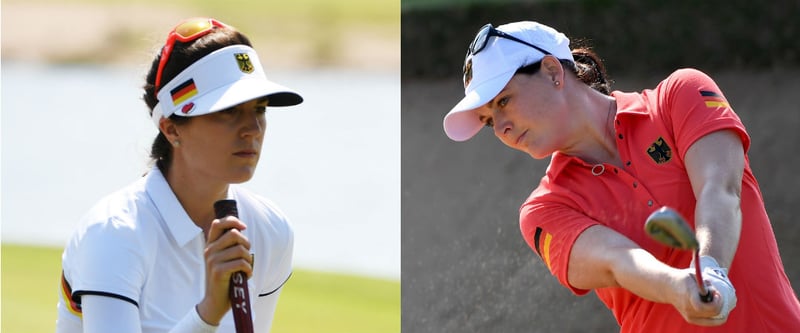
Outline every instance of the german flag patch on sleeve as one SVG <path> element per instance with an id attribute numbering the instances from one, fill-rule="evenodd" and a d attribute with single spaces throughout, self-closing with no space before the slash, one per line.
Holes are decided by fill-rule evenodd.
<path id="1" fill-rule="evenodd" d="M 712 108 L 721 107 L 729 107 L 729 105 L 724 97 L 719 93 L 712 91 L 700 90 L 699 92 L 705 103 L 706 107 Z"/>

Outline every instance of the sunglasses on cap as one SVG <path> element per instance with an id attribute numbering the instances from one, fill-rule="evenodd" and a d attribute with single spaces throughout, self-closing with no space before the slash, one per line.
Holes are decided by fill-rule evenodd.
<path id="1" fill-rule="evenodd" d="M 463 78 L 464 86 L 467 87 L 472 78 L 472 64 L 469 58 L 470 55 L 475 55 L 481 52 L 487 45 L 490 37 L 498 37 L 503 38 L 517 42 L 533 48 L 541 52 L 546 55 L 552 55 L 551 53 L 537 46 L 515 37 L 507 33 L 494 28 L 490 22 L 481 28 L 469 46 L 465 59 L 465 63 L 463 69 Z"/>
<path id="2" fill-rule="evenodd" d="M 192 18 L 179 23 L 169 34 L 166 42 L 162 50 L 160 59 L 156 75 L 155 83 L 156 93 L 161 87 L 161 79 L 163 71 L 174 48 L 175 42 L 179 41 L 184 43 L 193 41 L 211 32 L 215 27 L 220 28 L 228 28 L 230 27 L 212 18 Z"/>
<path id="3" fill-rule="evenodd" d="M 489 38 L 493 36 L 508 39 L 531 47 L 547 55 L 551 55 L 551 53 L 537 46 L 522 40 L 502 31 L 496 29 L 490 23 L 485 25 L 480 29 L 472 43 L 470 45 L 468 51 L 468 55 L 476 55 L 485 48 L 488 43 Z"/>

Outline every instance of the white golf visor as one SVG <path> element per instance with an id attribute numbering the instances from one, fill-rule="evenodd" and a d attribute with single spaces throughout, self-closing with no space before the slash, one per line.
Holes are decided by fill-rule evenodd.
<path id="1" fill-rule="evenodd" d="M 194 117 L 226 109 L 238 104 L 263 97 L 268 97 L 268 106 L 289 106 L 302 103 L 303 98 L 293 90 L 268 80 L 255 50 L 245 45 L 233 45 L 212 52 L 191 65 L 163 86 L 157 94 L 158 104 L 153 108 L 152 119 L 157 128 L 162 117 L 169 117 L 174 114 L 185 117 Z"/>

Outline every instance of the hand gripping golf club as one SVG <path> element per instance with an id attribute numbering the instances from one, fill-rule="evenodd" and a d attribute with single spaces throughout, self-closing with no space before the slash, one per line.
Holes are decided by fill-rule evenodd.
<path id="1" fill-rule="evenodd" d="M 246 274 L 241 271 L 233 273 L 230 280 L 229 295 L 231 303 L 236 333 L 253 333 L 253 327 L 248 287 Z M 220 200 L 214 203 L 214 207 L 216 218 L 221 219 L 228 216 L 238 217 L 238 212 L 235 200 Z"/>
<path id="2" fill-rule="evenodd" d="M 707 303 L 713 301 L 713 294 L 708 291 L 703 281 L 699 257 L 699 244 L 693 231 L 682 216 L 676 211 L 668 207 L 662 207 L 651 214 L 647 219 L 645 223 L 645 231 L 651 238 L 664 245 L 678 249 L 694 251 L 695 272 L 695 276 L 698 288 L 700 291 L 700 299 Z"/>

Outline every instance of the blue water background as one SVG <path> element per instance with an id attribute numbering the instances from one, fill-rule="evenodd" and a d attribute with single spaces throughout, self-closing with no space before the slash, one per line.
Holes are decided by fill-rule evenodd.
<path id="1" fill-rule="evenodd" d="M 291 219 L 295 228 L 295 267 L 365 275 L 400 280 L 400 72 L 363 72 L 338 69 L 272 72 L 267 69 L 270 78 L 302 92 L 306 102 L 296 107 L 269 109 L 268 126 L 261 160 L 255 176 L 246 186 L 274 201 Z M 149 147 L 157 132 L 140 97 L 145 68 L 92 66 L 56 66 L 28 63 L 2 62 L 0 125 L 0 234 L 3 242 L 63 246 L 82 215 L 100 198 L 134 181 L 147 170 Z"/>

